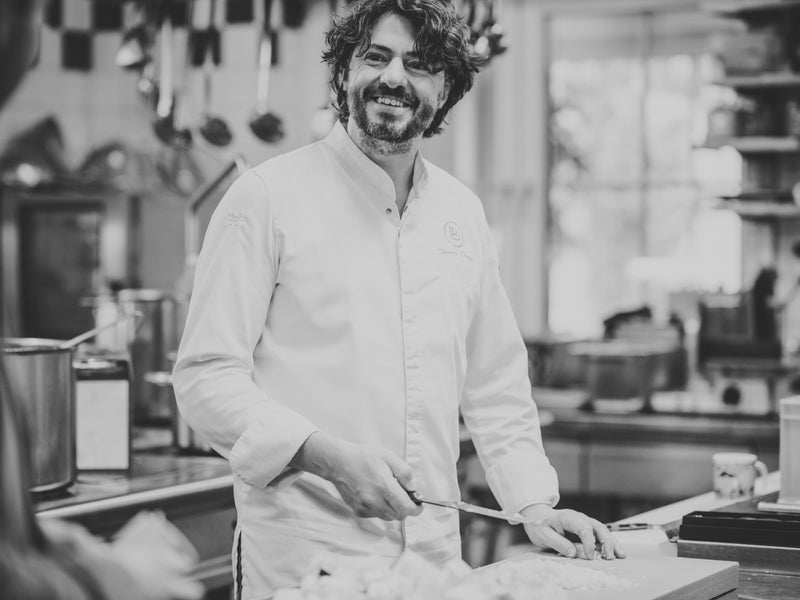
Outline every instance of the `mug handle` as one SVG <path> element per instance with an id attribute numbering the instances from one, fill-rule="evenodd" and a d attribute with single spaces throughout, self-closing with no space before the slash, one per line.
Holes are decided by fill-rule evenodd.
<path id="1" fill-rule="evenodd" d="M 756 483 L 760 479 L 765 478 L 769 472 L 767 467 L 763 461 L 757 460 L 754 465 L 757 473 Z"/>

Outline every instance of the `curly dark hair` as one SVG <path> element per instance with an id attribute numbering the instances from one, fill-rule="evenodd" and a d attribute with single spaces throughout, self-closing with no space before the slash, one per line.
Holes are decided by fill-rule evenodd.
<path id="1" fill-rule="evenodd" d="M 475 75 L 486 61 L 474 52 L 470 44 L 471 31 L 448 0 L 358 0 L 346 15 L 335 20 L 325 37 L 326 46 L 321 59 L 330 66 L 330 85 L 336 96 L 334 106 L 339 112 L 339 120 L 345 124 L 350 115 L 345 84 L 352 55 L 366 48 L 369 44 L 375 24 L 384 14 L 393 13 L 408 19 L 417 31 L 414 46 L 415 53 L 426 64 L 442 66 L 446 80 L 451 86 L 447 99 L 422 135 L 427 138 L 441 132 L 444 120 L 450 110 L 472 87 Z"/>

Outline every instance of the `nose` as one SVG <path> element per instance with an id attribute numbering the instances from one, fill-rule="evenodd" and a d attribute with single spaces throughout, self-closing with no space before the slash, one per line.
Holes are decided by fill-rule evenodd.
<path id="1" fill-rule="evenodd" d="M 389 62 L 381 75 L 381 82 L 390 87 L 400 87 L 405 82 L 406 76 L 406 72 L 401 57 L 394 57 Z"/>

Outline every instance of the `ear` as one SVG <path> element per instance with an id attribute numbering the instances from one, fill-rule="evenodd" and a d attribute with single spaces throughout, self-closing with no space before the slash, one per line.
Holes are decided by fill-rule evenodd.
<path id="1" fill-rule="evenodd" d="M 441 109 L 448 97 L 452 86 L 451 82 L 446 78 L 445 78 L 438 100 L 438 109 Z"/>

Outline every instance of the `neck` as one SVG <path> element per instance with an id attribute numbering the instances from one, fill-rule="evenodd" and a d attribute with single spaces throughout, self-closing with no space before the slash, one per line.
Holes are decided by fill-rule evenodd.
<path id="1" fill-rule="evenodd" d="M 420 138 L 415 138 L 403 143 L 393 143 L 374 139 L 365 135 L 351 120 L 348 124 L 347 131 L 351 138 L 366 156 L 385 171 L 394 183 L 396 204 L 401 214 L 412 186 L 415 157 L 420 144 Z"/>

